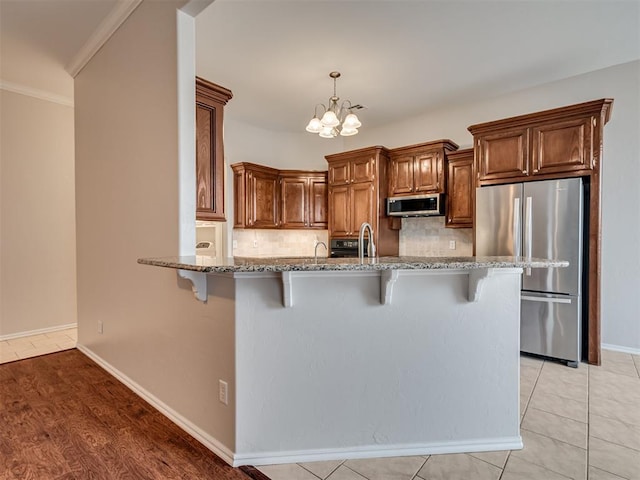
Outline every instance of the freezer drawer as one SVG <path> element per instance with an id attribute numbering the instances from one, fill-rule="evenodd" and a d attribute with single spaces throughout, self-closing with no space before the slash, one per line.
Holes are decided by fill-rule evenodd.
<path id="1" fill-rule="evenodd" d="M 580 349 L 581 327 L 581 304 L 579 296 L 564 296 L 523 291 L 521 295 L 521 351 L 555 358 L 572 362 L 579 362 L 581 356 Z"/>

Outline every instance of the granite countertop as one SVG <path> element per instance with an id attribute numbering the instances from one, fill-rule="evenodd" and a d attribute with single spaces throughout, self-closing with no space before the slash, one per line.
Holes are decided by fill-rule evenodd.
<path id="1" fill-rule="evenodd" d="M 265 258 L 239 257 L 221 259 L 205 256 L 184 256 L 180 257 L 138 258 L 138 263 L 148 265 L 207 273 L 265 272 L 312 271 L 369 271 L 392 270 L 443 269 L 514 268 L 531 268 L 564 267 L 569 265 L 568 261 L 504 256 L 478 257 L 382 257 L 364 260 L 362 264 L 358 258 L 332 258 L 320 257 L 316 260 L 312 257 L 301 257 L 285 258 L 281 257 Z"/>

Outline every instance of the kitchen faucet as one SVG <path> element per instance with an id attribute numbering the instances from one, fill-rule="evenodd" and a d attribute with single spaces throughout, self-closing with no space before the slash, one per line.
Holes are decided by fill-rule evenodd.
<path id="1" fill-rule="evenodd" d="M 363 222 L 360 227 L 359 233 L 358 250 L 358 255 L 361 262 L 364 260 L 364 233 L 368 228 L 369 239 L 367 252 L 369 258 L 375 257 L 376 251 L 373 236 L 373 230 L 370 224 L 366 222 Z"/>
<path id="2" fill-rule="evenodd" d="M 324 242 L 320 241 L 321 242 L 316 242 L 314 253 L 315 262 L 317 263 L 317 249 L 320 245 L 324 246 L 325 249 L 328 253 L 328 248 L 326 244 Z"/>

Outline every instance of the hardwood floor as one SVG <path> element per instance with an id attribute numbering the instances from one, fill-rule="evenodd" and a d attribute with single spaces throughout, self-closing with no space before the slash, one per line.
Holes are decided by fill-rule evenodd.
<path id="1" fill-rule="evenodd" d="M 266 478 L 254 469 L 246 469 L 247 473 L 229 466 L 92 361 L 75 349 L 0 365 L 0 480 L 141 479 L 196 479 L 241 480 Z"/>

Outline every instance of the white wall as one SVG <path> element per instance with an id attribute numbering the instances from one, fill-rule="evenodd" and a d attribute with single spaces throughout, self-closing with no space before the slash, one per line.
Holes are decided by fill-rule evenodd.
<path id="1" fill-rule="evenodd" d="M 0 145 L 1 172 L 0 183 L 1 208 L 0 275 L 0 336 L 13 336 L 39 330 L 45 330 L 76 323 L 76 286 L 74 164 L 74 128 L 72 107 L 0 89 L 1 116 Z"/>
<path id="2" fill-rule="evenodd" d="M 174 255 L 179 252 L 179 238 L 191 236 L 195 242 L 195 206 L 191 203 L 193 232 L 183 231 L 179 205 L 181 196 L 191 193 L 179 187 L 179 142 L 178 127 L 177 30 L 176 9 L 183 1 L 150 2 L 144 1 L 75 78 L 76 168 L 78 292 L 78 342 L 82 349 L 125 377 L 136 387 L 161 402 L 179 420 L 200 426 L 203 442 L 231 451 L 235 445 L 234 324 L 226 319 L 233 318 L 234 294 L 221 282 L 210 286 L 210 300 L 206 305 L 195 300 L 189 283 L 177 277 L 175 270 L 143 266 L 136 263 L 138 257 Z M 219 378 L 228 382 L 231 400 L 227 407 L 217 400 Z M 104 334 L 97 333 L 97 322 L 103 322 Z"/>
<path id="3" fill-rule="evenodd" d="M 589 73 L 503 96 L 485 99 L 430 112 L 402 123 L 378 129 L 362 128 L 360 135 L 346 138 L 345 147 L 351 149 L 380 143 L 390 148 L 440 138 L 449 138 L 464 148 L 472 146 L 472 137 L 466 128 L 473 124 L 606 97 L 615 98 L 611 120 L 605 127 L 604 136 L 602 208 L 602 343 L 608 345 L 640 352 L 640 323 L 637 316 L 640 309 L 640 191 L 638 184 L 640 177 L 640 62 L 636 61 Z"/>

